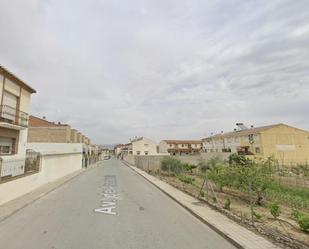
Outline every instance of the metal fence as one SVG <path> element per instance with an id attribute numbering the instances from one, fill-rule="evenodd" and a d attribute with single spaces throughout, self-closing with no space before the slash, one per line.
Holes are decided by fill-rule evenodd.
<path id="1" fill-rule="evenodd" d="M 13 180 L 17 177 L 22 177 L 28 175 L 32 173 L 36 173 L 40 171 L 40 167 L 41 157 L 40 153 L 34 152 L 27 152 L 26 156 L 24 157 L 12 157 L 10 156 L 0 157 L 0 183 L 6 181 Z"/>

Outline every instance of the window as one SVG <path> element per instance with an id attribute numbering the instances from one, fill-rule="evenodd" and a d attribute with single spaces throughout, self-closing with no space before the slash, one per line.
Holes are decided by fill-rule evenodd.
<path id="1" fill-rule="evenodd" d="M 144 144 L 145 148 L 146 147 L 150 144 Z"/>
<path id="2" fill-rule="evenodd" d="M 181 147 L 184 147 L 184 144 L 182 144 Z"/>
<path id="3" fill-rule="evenodd" d="M 253 142 L 254 140 L 254 136 L 255 135 L 251 134 L 249 135 L 248 136 L 249 142 Z"/>
<path id="4" fill-rule="evenodd" d="M 2 155 L 6 155 L 13 154 L 14 152 L 13 147 L 14 149 L 15 140 L 11 138 L 0 138 L 0 154 Z"/>
<path id="5" fill-rule="evenodd" d="M 136 155 L 140 155 L 140 151 L 135 152 L 138 154 Z"/>
<path id="6" fill-rule="evenodd" d="M 144 154 L 147 155 L 148 155 L 148 151 L 144 151 Z"/>
<path id="7" fill-rule="evenodd" d="M 261 147 L 256 147 L 255 150 L 256 154 L 257 154 L 261 153 L 260 148 Z"/>

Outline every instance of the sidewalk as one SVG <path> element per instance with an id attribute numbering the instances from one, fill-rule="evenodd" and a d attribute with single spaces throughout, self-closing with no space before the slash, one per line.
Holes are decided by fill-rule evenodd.
<path id="1" fill-rule="evenodd" d="M 216 231 L 228 239 L 239 248 L 252 249 L 278 249 L 280 248 L 266 239 L 260 236 L 231 220 L 222 214 L 204 205 L 200 205 L 200 201 L 181 191 L 162 181 L 135 167 L 129 165 L 125 163 L 128 166 L 146 179 L 157 187 L 162 191 L 173 199 L 197 217 Z"/>
<path id="2" fill-rule="evenodd" d="M 55 181 L 49 183 L 27 194 L 6 203 L 2 205 L 0 205 L 0 222 L 1 222 L 37 200 L 61 186 L 83 173 L 97 166 L 99 162 L 98 162 L 94 164 L 85 169 L 85 168 L 79 170 L 73 173 L 59 179 Z"/>

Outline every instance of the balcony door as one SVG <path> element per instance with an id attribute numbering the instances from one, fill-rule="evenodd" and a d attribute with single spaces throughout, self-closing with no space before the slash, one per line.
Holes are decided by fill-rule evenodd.
<path id="1" fill-rule="evenodd" d="M 3 103 L 1 117 L 11 121 L 14 123 L 15 123 L 17 114 L 17 111 L 18 97 L 6 91 L 5 90 L 3 97 Z"/>

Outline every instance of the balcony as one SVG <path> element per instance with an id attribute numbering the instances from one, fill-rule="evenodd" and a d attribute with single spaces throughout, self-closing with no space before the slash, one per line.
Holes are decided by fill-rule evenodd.
<path id="1" fill-rule="evenodd" d="M 11 124 L 20 126 L 24 127 L 28 127 L 28 114 L 12 107 L 7 105 L 0 105 L 0 122 L 5 122 Z"/>

